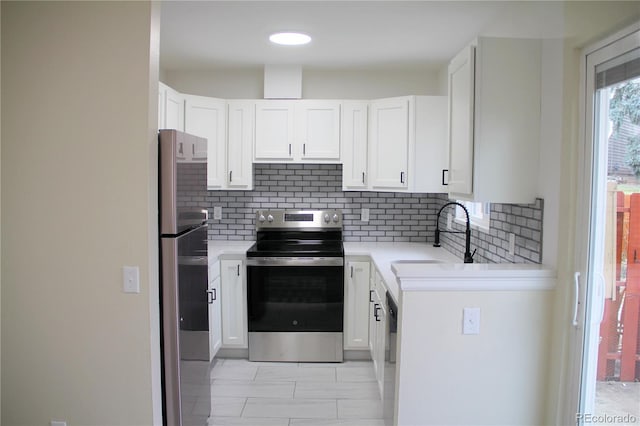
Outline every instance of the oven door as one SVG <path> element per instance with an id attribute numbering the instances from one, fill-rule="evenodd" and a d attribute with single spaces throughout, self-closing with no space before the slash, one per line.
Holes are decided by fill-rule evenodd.
<path id="1" fill-rule="evenodd" d="M 343 332 L 344 286 L 344 262 L 342 257 L 330 257 L 328 258 L 247 258 L 248 324 L 249 332 Z"/>

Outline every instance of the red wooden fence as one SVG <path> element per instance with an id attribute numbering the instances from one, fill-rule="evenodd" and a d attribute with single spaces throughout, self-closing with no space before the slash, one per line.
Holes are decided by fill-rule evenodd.
<path id="1" fill-rule="evenodd" d="M 600 342 L 599 346 L 597 380 L 607 380 L 636 381 L 640 380 L 640 223 L 640 194 L 626 195 L 622 192 L 617 192 L 616 197 L 617 204 L 616 213 L 616 276 L 615 295 L 608 294 L 606 299 L 603 320 L 600 327 Z"/>

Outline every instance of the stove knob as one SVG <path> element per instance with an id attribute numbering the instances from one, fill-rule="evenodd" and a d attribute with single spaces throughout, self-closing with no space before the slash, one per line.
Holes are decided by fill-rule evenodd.
<path id="1" fill-rule="evenodd" d="M 339 222 L 339 218 L 338 214 L 334 214 L 333 217 L 333 221 L 334 223 L 338 223 Z"/>
<path id="2" fill-rule="evenodd" d="M 329 214 L 326 214 L 325 213 L 324 218 L 325 223 L 329 223 L 330 222 L 330 218 Z"/>
<path id="3" fill-rule="evenodd" d="M 270 213 L 267 217 L 268 222 L 273 222 L 274 218 Z"/>
<path id="4" fill-rule="evenodd" d="M 260 214 L 259 219 L 258 217 L 259 222 L 263 223 L 266 219 L 264 215 L 262 214 Z"/>

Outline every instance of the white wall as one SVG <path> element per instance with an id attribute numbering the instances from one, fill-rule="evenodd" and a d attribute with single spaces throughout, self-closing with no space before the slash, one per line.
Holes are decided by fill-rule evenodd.
<path id="1" fill-rule="evenodd" d="M 439 80 L 439 69 L 391 69 L 361 70 L 325 70 L 303 69 L 302 88 L 302 97 L 310 99 L 370 99 L 406 95 L 440 95 L 445 94 Z M 180 92 L 185 93 L 229 99 L 262 99 L 264 94 L 263 68 L 244 68 L 242 69 L 219 69 L 203 71 L 192 71 L 164 70 L 161 74 L 167 78 L 164 82 Z"/>
<path id="2" fill-rule="evenodd" d="M 437 291 L 431 292 L 403 292 L 401 298 L 399 335 L 398 426 L 429 425 L 543 425 L 547 379 L 545 374 L 549 363 L 547 347 L 551 322 L 552 291 Z M 480 307 L 480 335 L 462 335 L 462 313 L 464 307 Z"/>
<path id="3" fill-rule="evenodd" d="M 6 425 L 46 425 L 51 419 L 66 420 L 69 425 L 150 425 L 154 420 L 152 353 L 151 294 L 158 289 L 152 258 L 157 246 L 155 210 L 149 201 L 155 199 L 156 145 L 153 129 L 156 125 L 157 87 L 153 87 L 153 68 L 150 64 L 152 5 L 148 2 L 2 2 L 2 243 L 2 422 Z M 122 265 L 140 265 L 141 294 L 122 293 Z"/>

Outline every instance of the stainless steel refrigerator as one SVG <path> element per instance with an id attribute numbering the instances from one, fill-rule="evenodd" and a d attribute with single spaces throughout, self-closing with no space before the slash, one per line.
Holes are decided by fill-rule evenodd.
<path id="1" fill-rule="evenodd" d="M 159 194 L 161 305 L 164 424 L 172 426 L 202 425 L 206 423 L 210 407 L 210 389 L 209 382 L 211 363 L 209 340 L 208 296 L 207 209 L 189 207 L 191 198 L 199 191 L 206 191 L 206 163 L 191 162 L 182 155 L 191 146 L 206 146 L 206 140 L 174 130 L 160 130 L 159 135 Z M 194 403 L 198 404 L 200 416 L 189 411 Z"/>

